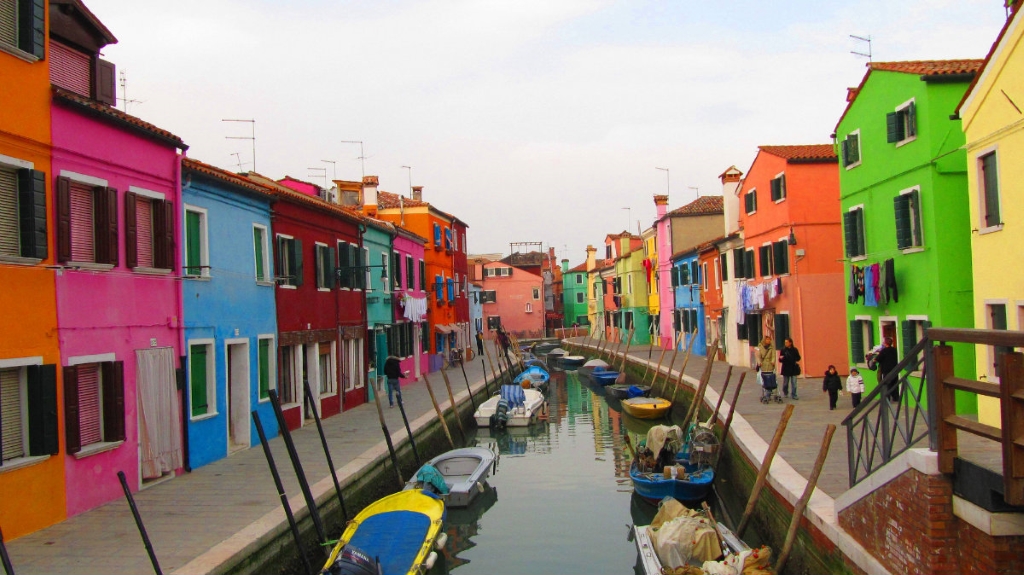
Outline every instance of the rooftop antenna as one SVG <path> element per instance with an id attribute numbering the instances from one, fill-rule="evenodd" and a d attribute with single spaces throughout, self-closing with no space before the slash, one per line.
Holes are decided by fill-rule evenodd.
<path id="1" fill-rule="evenodd" d="M 242 173 L 242 167 L 243 165 L 249 163 L 247 162 L 242 162 L 240 159 L 240 152 L 236 152 L 231 154 L 231 155 L 235 156 L 237 165 L 238 165 L 238 173 Z"/>
<path id="2" fill-rule="evenodd" d="M 688 189 L 693 190 L 695 191 L 698 198 L 700 197 L 699 188 L 699 186 L 688 186 Z"/>
<path id="3" fill-rule="evenodd" d="M 631 207 L 624 207 L 620 209 L 627 210 L 627 221 L 626 232 L 629 233 L 628 231 L 629 229 L 629 225 L 631 221 Z"/>
<path id="4" fill-rule="evenodd" d="M 332 166 L 332 180 L 336 180 L 337 179 L 336 172 L 336 161 L 326 160 L 321 160 L 321 162 L 331 164 Z"/>
<path id="5" fill-rule="evenodd" d="M 226 136 L 226 139 L 231 139 L 250 140 L 252 144 L 253 170 L 255 172 L 257 171 L 256 164 L 256 147 L 255 124 L 255 119 L 222 119 L 222 122 L 232 122 L 251 123 L 251 136 L 247 137 L 231 136 Z"/>
<path id="6" fill-rule="evenodd" d="M 129 104 L 140 103 L 144 103 L 143 101 L 132 99 L 128 99 L 127 94 L 127 86 L 126 71 L 122 69 L 119 72 L 119 83 L 122 93 L 122 97 L 118 98 L 123 104 L 125 113 L 128 113 Z"/>
<path id="7" fill-rule="evenodd" d="M 399 167 L 408 170 L 409 188 L 409 197 L 412 198 L 413 190 L 411 175 L 412 166 L 404 165 Z"/>
<path id="8" fill-rule="evenodd" d="M 366 159 L 363 148 L 363 141 L 346 141 L 344 140 L 340 143 L 353 144 L 359 144 L 360 148 L 360 155 L 357 159 L 361 160 L 361 177 L 365 177 L 365 159 Z"/>
<path id="9" fill-rule="evenodd" d="M 872 40 L 870 35 L 863 37 L 855 35 L 849 35 L 849 37 L 867 44 L 867 53 L 855 51 L 851 51 L 850 53 L 858 56 L 866 57 L 870 63 L 872 60 Z"/>
<path id="10" fill-rule="evenodd" d="M 327 189 L 327 183 L 326 168 L 320 167 L 308 167 L 307 170 L 314 172 L 321 172 L 312 174 L 307 173 L 307 177 L 322 177 L 324 181 L 324 188 Z"/>

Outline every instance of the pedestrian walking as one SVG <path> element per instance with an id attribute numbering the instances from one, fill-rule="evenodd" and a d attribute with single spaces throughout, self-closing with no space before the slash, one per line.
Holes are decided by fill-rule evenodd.
<path id="1" fill-rule="evenodd" d="M 877 382 L 881 385 L 885 379 L 895 368 L 899 361 L 898 353 L 894 346 L 892 337 L 885 337 L 883 341 L 883 345 L 875 354 L 875 358 L 877 378 Z M 898 380 L 894 379 L 889 385 L 890 387 L 888 395 L 891 402 L 899 402 L 901 397 L 901 392 Z"/>
<path id="2" fill-rule="evenodd" d="M 852 406 L 855 409 L 860 403 L 864 387 L 864 383 L 858 369 L 854 368 L 851 368 L 850 373 L 846 381 L 846 391 L 851 394 Z"/>
<path id="3" fill-rule="evenodd" d="M 829 410 L 836 410 L 839 391 L 842 389 L 842 382 L 838 373 L 834 365 L 830 365 L 825 373 L 823 381 L 823 392 L 827 392 L 829 396 Z"/>
<path id="4" fill-rule="evenodd" d="M 756 366 L 763 386 L 770 389 L 776 385 L 776 376 L 775 372 L 776 364 L 776 351 L 774 346 L 770 337 L 765 336 L 757 347 L 757 359 Z"/>
<path id="5" fill-rule="evenodd" d="M 508 362 L 509 360 L 509 353 L 511 342 L 510 338 L 508 334 L 503 327 L 499 326 L 497 334 L 498 341 L 502 348 L 505 357 Z"/>
<path id="6" fill-rule="evenodd" d="M 802 359 L 799 350 L 794 346 L 791 338 L 784 339 L 784 347 L 779 353 L 779 360 L 781 364 L 780 372 L 783 377 L 782 393 L 783 397 L 789 396 L 791 399 L 798 400 L 797 385 L 797 378 L 801 373 L 801 368 L 798 362 Z"/>
<path id="7" fill-rule="evenodd" d="M 390 354 L 386 360 L 384 367 L 384 373 L 387 379 L 388 385 L 388 392 L 389 406 L 394 408 L 394 395 L 397 395 L 400 404 L 402 400 L 400 386 L 400 378 L 404 376 L 408 376 L 408 371 L 402 372 L 399 358 Z"/>
<path id="8" fill-rule="evenodd" d="M 484 353 L 484 346 L 482 334 L 478 331 L 476 334 L 476 341 L 478 356 L 483 357 Z"/>

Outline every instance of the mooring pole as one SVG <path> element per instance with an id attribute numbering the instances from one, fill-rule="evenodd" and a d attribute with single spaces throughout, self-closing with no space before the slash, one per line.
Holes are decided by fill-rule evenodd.
<path id="1" fill-rule="evenodd" d="M 117 475 L 124 492 L 138 529 L 156 575 L 162 575 L 162 571 L 152 545 L 133 497 L 127 483 L 126 477 L 123 471 L 118 471 Z M 11 569 L 8 573 L 14 573 Z M 7 568 L 5 561 L 5 569 Z"/>
<path id="2" fill-rule="evenodd" d="M 727 373 L 725 381 L 714 411 L 710 421 L 711 428 L 717 423 L 718 414 L 729 386 L 731 378 L 733 366 L 730 364 L 727 369 Z"/>
<path id="3" fill-rule="evenodd" d="M 9 575 L 15 575 L 14 568 L 7 551 L 2 534 L 2 530 L 0 530 L 0 563 L 3 567 L 6 574 Z"/>
<path id="4" fill-rule="evenodd" d="M 455 402 L 453 393 L 450 381 L 445 370 L 440 370 L 446 387 L 454 417 L 455 417 L 457 423 L 464 443 L 465 443 L 467 438 L 465 430 L 459 414 L 457 405 Z"/>
<path id="5" fill-rule="evenodd" d="M 415 441 L 404 406 L 404 402 L 400 391 L 397 395 L 397 399 L 404 426 L 406 430 L 414 456 L 416 462 L 417 468 L 421 467 L 422 465 L 421 461 Z"/>
<path id="6" fill-rule="evenodd" d="M 323 428 L 322 423 L 317 410 L 313 409 L 314 420 L 316 425 L 324 452 L 334 484 L 339 502 L 343 515 L 343 522 L 347 524 L 348 518 L 347 510 L 339 481 Z M 307 379 L 304 383 L 304 389 L 307 401 L 312 405 L 314 399 Z"/>
<path id="7" fill-rule="evenodd" d="M 721 440 L 723 444 L 725 443 L 730 426 L 737 408 L 738 397 L 746 376 L 748 372 L 744 371 L 741 374 L 736 388 L 730 404 L 730 409 L 728 417 L 726 419 L 723 429 Z"/>
<path id="8" fill-rule="evenodd" d="M 496 381 L 498 377 L 494 366 L 494 362 L 491 356 L 489 348 L 486 344 L 484 346 L 485 354 L 487 358 L 487 363 L 490 365 L 490 369 L 492 374 L 492 378 Z M 485 386 L 486 388 L 486 370 L 486 366 L 484 366 L 484 370 Z M 481 358 L 482 364 L 483 362 L 483 358 Z"/>
<path id="9" fill-rule="evenodd" d="M 804 491 L 795 508 L 784 543 L 775 568 L 775 573 L 782 573 L 795 540 L 799 524 L 819 477 L 829 451 L 832 438 L 837 426 L 833 424 L 828 424 L 824 437 L 814 466 Z"/>
<path id="10" fill-rule="evenodd" d="M 679 344 L 683 335 L 681 334 L 673 338 L 673 353 L 671 357 L 670 362 L 667 368 L 668 371 L 663 382 L 661 393 L 654 393 L 655 397 L 667 395 L 668 385 L 672 378 L 672 372 L 679 349 Z M 656 381 L 652 379 L 652 392 L 654 392 L 654 385 Z"/>
<path id="11" fill-rule="evenodd" d="M 379 395 L 375 393 L 374 398 L 381 426 L 395 471 L 400 489 L 404 484 L 402 477 L 398 459 L 391 437 L 384 418 L 380 402 Z"/>
<path id="12" fill-rule="evenodd" d="M 763 487 L 773 459 L 777 451 L 784 433 L 794 409 L 793 404 L 787 404 L 782 414 L 774 436 L 767 450 L 749 499 L 736 533 L 741 538 L 749 522 Z"/>
<path id="13" fill-rule="evenodd" d="M 452 448 L 454 449 L 455 445 L 449 429 L 434 395 L 428 378 L 427 377 L 426 373 L 422 373 L 422 378 L 426 386 L 430 398 L 434 408 L 439 418 L 443 430 Z"/>
<path id="14" fill-rule="evenodd" d="M 710 351 L 707 355 L 706 364 L 692 402 L 688 409 L 687 415 L 684 421 L 684 425 L 688 427 L 692 420 L 699 420 L 699 409 L 703 401 L 704 396 L 708 387 L 715 356 L 717 355 L 718 344 L 718 340 L 716 339 Z"/>
<path id="15" fill-rule="evenodd" d="M 318 536 L 318 544 L 322 545 L 327 542 L 326 532 L 323 525 L 316 502 L 310 489 L 295 446 L 283 415 L 277 391 L 272 389 L 269 394 L 279 426 L 279 431 L 283 439 L 311 517 Z M 316 405 L 310 404 L 310 409 L 316 410 Z"/>
<path id="16" fill-rule="evenodd" d="M 692 333 L 691 332 L 690 344 L 687 348 L 684 358 L 683 364 L 680 370 L 680 374 L 676 381 L 676 385 L 673 391 L 671 402 L 674 406 L 681 382 L 684 381 L 685 369 L 688 364 L 693 346 L 693 340 L 696 336 L 697 330 L 695 327 Z"/>
<path id="17" fill-rule="evenodd" d="M 477 407 L 475 401 L 466 372 L 464 362 L 460 362 L 460 367 L 464 377 L 468 393 L 471 400 L 471 404 L 475 412 Z M 486 371 L 484 371 L 484 378 L 486 383 Z"/>
<path id="18" fill-rule="evenodd" d="M 262 425 L 258 412 L 253 410 L 251 414 L 266 458 L 278 492 L 280 500 L 286 514 L 292 534 L 306 573 L 311 575 L 313 571 L 306 554 L 294 516 L 288 500 Z"/>
<path id="19" fill-rule="evenodd" d="M 667 352 L 667 348 L 663 348 L 660 356 L 657 368 L 652 374 L 652 389 L 658 375 L 660 375 L 661 369 L 663 362 L 665 356 Z"/>
<path id="20" fill-rule="evenodd" d="M 485 392 L 485 396 L 490 396 L 489 386 L 489 382 L 487 376 L 487 371 L 485 362 L 483 358 L 481 358 L 482 369 L 482 373 L 484 378 Z"/>

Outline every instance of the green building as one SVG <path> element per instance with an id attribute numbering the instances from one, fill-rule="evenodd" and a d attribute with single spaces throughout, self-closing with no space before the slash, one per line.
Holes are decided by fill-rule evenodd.
<path id="1" fill-rule="evenodd" d="M 569 270 L 569 260 L 565 259 L 561 261 L 562 269 L 564 317 L 563 322 L 563 327 L 571 327 L 575 324 L 581 326 L 589 326 L 588 313 L 588 289 L 586 262 L 585 262 Z"/>
<path id="2" fill-rule="evenodd" d="M 966 172 L 965 138 L 959 120 L 950 120 L 982 60 L 952 60 L 948 61 L 872 62 L 860 85 L 849 92 L 848 105 L 837 126 L 835 135 L 840 161 L 840 188 L 845 250 L 844 264 L 851 365 L 864 365 L 864 354 L 887 337 L 892 337 L 901 359 L 922 337 L 925 326 L 973 327 L 971 235 Z M 954 347 L 955 363 L 959 377 L 975 378 L 974 347 Z M 883 284 L 877 292 L 868 285 L 862 290 L 854 289 L 856 269 L 864 270 L 865 283 L 870 284 L 877 269 Z M 965 395 L 958 398 L 958 410 L 963 413 L 976 413 L 976 398 Z M 862 368 L 868 392 L 876 386 L 875 375 Z"/>

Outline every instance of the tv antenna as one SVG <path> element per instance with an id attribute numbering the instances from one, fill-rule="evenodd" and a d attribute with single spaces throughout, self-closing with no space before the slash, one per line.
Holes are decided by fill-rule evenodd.
<path id="1" fill-rule="evenodd" d="M 859 56 L 866 57 L 870 63 L 872 60 L 872 40 L 870 34 L 866 37 L 859 36 L 855 35 L 849 35 L 849 37 L 867 44 L 867 51 L 865 54 L 864 52 L 852 51 L 849 53 Z"/>
<path id="2" fill-rule="evenodd" d="M 119 70 L 119 84 L 121 88 L 122 98 L 116 98 L 123 103 L 125 113 L 128 113 L 128 108 L 129 104 L 144 103 L 143 101 L 134 99 L 128 99 L 127 94 L 127 88 L 126 70 Z"/>
<path id="3" fill-rule="evenodd" d="M 337 179 L 336 170 L 336 161 L 328 160 L 321 160 L 321 162 L 331 164 L 332 168 L 332 180 L 336 180 Z"/>
<path id="4" fill-rule="evenodd" d="M 238 173 L 242 173 L 242 166 L 246 164 L 248 164 L 248 162 L 242 162 L 240 159 L 240 152 L 236 152 L 231 154 L 231 155 L 235 156 L 237 165 L 238 165 Z"/>
<path id="5" fill-rule="evenodd" d="M 322 177 L 324 181 L 324 188 L 327 189 L 327 179 L 326 168 L 322 167 L 308 167 L 307 170 L 308 170 L 307 177 Z M 313 172 L 315 173 L 308 173 Z"/>
<path id="6" fill-rule="evenodd" d="M 365 178 L 365 159 L 366 159 L 363 146 L 364 142 L 362 141 L 348 141 L 344 140 L 340 143 L 353 144 L 359 144 L 360 148 L 360 156 L 356 159 L 359 159 L 361 163 L 361 176 Z"/>
<path id="7" fill-rule="evenodd" d="M 251 123 L 251 136 L 247 137 L 231 136 L 226 136 L 226 139 L 230 139 L 251 140 L 252 143 L 253 171 L 256 172 L 256 147 L 255 124 L 255 119 L 222 119 L 222 122 L 234 122 Z"/>

